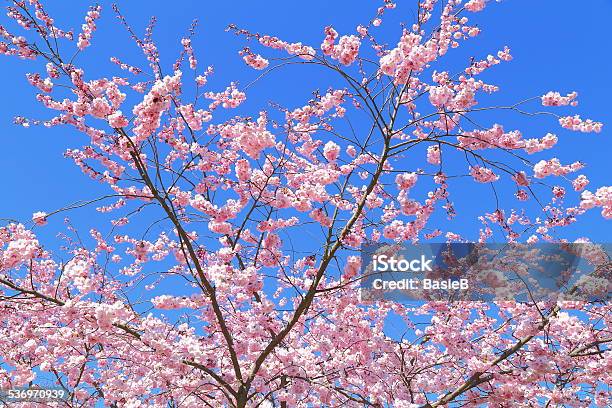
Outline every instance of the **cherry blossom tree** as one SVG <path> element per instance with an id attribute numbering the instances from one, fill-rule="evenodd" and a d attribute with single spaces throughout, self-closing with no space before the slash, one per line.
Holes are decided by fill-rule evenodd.
<path id="1" fill-rule="evenodd" d="M 345 34 L 327 26 L 321 33 L 321 44 L 305 45 L 231 25 L 227 30 L 243 38 L 246 46 L 235 60 L 262 78 L 293 64 L 304 70 L 326 70 L 345 85 L 317 91 L 300 106 L 272 105 L 250 113 L 242 105 L 251 89 L 232 82 L 219 91 L 206 85 L 214 69 L 200 66 L 192 42 L 195 25 L 180 42 L 182 51 L 173 64 L 161 60 L 153 36 L 155 19 L 141 37 L 116 8 L 108 11 L 142 52 L 142 65 L 130 65 L 111 55 L 112 68 L 106 77 L 92 77 L 81 65 L 95 45 L 96 25 L 101 23 L 101 6 L 91 6 L 79 33 L 59 28 L 39 0 L 22 0 L 8 5 L 8 22 L 0 27 L 0 54 L 30 61 L 29 83 L 37 89 L 36 100 L 52 113 L 48 119 L 15 118 L 22 126 L 63 127 L 81 135 L 86 144 L 65 153 L 90 178 L 107 187 L 108 194 L 59 209 L 35 212 L 29 222 L 9 222 L 0 228 L 0 389 L 17 388 L 46 377 L 66 391 L 70 397 L 56 406 L 163 407 L 340 407 L 539 406 L 604 406 L 610 402 L 610 306 L 604 302 L 421 302 L 361 301 L 359 292 L 361 246 L 373 242 L 467 241 L 446 227 L 444 217 L 456 217 L 453 201 L 471 200 L 452 186 L 454 177 L 481 183 L 484 191 L 499 198 L 497 206 L 484 212 L 474 230 L 479 242 L 493 241 L 497 229 L 508 242 L 560 242 L 563 228 L 576 222 L 586 211 L 600 211 L 603 218 L 612 218 L 612 186 L 591 187 L 580 162 L 564 163 L 542 151 L 555 151 L 556 134 L 529 139 L 507 125 L 481 122 L 478 113 L 507 111 L 536 122 L 553 117 L 558 127 L 580 132 L 601 132 L 602 123 L 576 115 L 558 115 L 556 108 L 577 106 L 577 94 L 535 89 L 536 96 L 495 106 L 487 106 L 487 95 L 500 91 L 496 85 L 484 82 L 479 75 L 513 59 L 507 47 L 487 56 L 476 56 L 458 73 L 443 68 L 446 52 L 478 37 L 477 12 L 495 5 L 483 0 L 415 1 L 416 16 L 390 46 L 377 40 L 386 16 L 396 7 L 392 0 L 384 0 L 370 21 Z M 78 207 L 100 214 L 99 226 L 76 240 L 77 228 L 67 223 L 62 250 L 53 251 L 34 234 L 50 220 Z M 388 333 L 389 318 L 403 323 L 403 333 Z M 294 243 L 291 236 L 313 237 Z M 368 126 L 349 126 L 355 119 Z M 117 214 L 109 224 L 104 214 Z"/>

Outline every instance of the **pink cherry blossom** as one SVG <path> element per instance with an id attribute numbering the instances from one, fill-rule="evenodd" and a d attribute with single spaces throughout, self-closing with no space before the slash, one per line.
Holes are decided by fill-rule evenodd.
<path id="1" fill-rule="evenodd" d="M 418 177 L 416 173 L 401 173 L 396 176 L 395 181 L 396 184 L 399 190 L 406 190 L 412 188 L 416 183 L 418 179 Z"/>
<path id="2" fill-rule="evenodd" d="M 541 97 L 543 106 L 565 106 L 569 105 L 576 106 L 578 101 L 574 101 L 578 95 L 577 92 L 572 92 L 568 94 L 564 97 L 558 92 L 551 91 Z"/>
<path id="3" fill-rule="evenodd" d="M 557 176 L 561 176 L 580 170 L 585 166 L 579 162 L 575 162 L 569 165 L 562 165 L 558 159 L 554 158 L 550 160 L 542 160 L 535 165 L 533 169 L 534 171 L 534 176 L 537 178 L 543 178 L 552 175 Z"/>
<path id="4" fill-rule="evenodd" d="M 579 175 L 577 178 L 572 181 L 572 185 L 575 191 L 580 191 L 584 189 L 589 183 L 589 182 L 588 178 L 584 175 Z"/>
<path id="5" fill-rule="evenodd" d="M 96 21 L 100 16 L 101 6 L 95 6 L 90 9 L 87 14 L 85 19 L 86 23 L 82 25 L 82 33 L 79 34 L 77 44 L 78 48 L 82 50 L 90 45 L 90 43 L 93 33 L 96 29 Z"/>
<path id="6" fill-rule="evenodd" d="M 491 169 L 484 167 L 478 166 L 474 166 L 470 168 L 470 173 L 474 180 L 481 183 L 487 183 L 497 181 L 500 177 L 494 173 Z"/>
<path id="7" fill-rule="evenodd" d="M 66 158 L 88 177 L 69 187 L 83 198 L 52 210 L 32 213 L 31 222 L 4 221 L 0 229 L 0 390 L 51 384 L 67 392 L 67 405 L 83 407 L 304 407 L 603 406 L 610 400 L 610 305 L 584 298 L 536 299 L 484 301 L 430 297 L 412 303 L 374 297 L 364 280 L 373 272 L 363 256 L 363 248 L 393 255 L 396 245 L 433 242 L 557 243 L 571 252 L 580 243 L 581 264 L 600 272 L 609 258 L 604 249 L 579 233 L 585 214 L 612 220 L 612 187 L 597 185 L 583 162 L 572 160 L 572 149 L 584 141 L 556 134 L 559 124 L 545 128 L 553 106 L 576 106 L 576 95 L 534 89 L 516 100 L 511 96 L 527 88 L 498 87 L 499 65 L 512 60 L 509 48 L 487 50 L 474 43 L 473 58 L 449 51 L 479 37 L 488 27 L 473 14 L 495 4 L 484 0 L 422 0 L 403 10 L 390 0 L 358 13 L 364 20 L 346 25 L 337 14 L 328 16 L 336 28 L 360 26 L 342 36 L 331 26 L 326 27 L 319 52 L 301 40 L 300 30 L 289 30 L 287 40 L 230 25 L 228 31 L 239 36 L 238 56 L 223 62 L 222 75 L 212 81 L 213 68 L 198 65 L 194 22 L 175 48 L 157 47 L 154 17 L 143 29 L 136 29 L 115 5 L 115 19 L 100 20 L 100 6 L 91 8 L 78 35 L 57 25 L 78 25 L 70 9 L 56 21 L 40 0 L 9 1 L 0 30 L 0 53 L 9 57 L 6 78 L 34 91 L 35 108 L 15 99 L 15 109 L 38 113 L 32 118 L 18 115 L 13 122 L 24 127 L 57 127 Z M 515 256 L 475 257 L 473 264 L 444 252 L 445 262 L 504 296 L 529 281 L 527 273 L 542 257 L 536 246 L 522 261 Z M 587 272 L 568 293 L 607 294 L 605 276 Z M 583 132 L 601 132 L 603 124 L 574 115 L 559 118 L 560 127 Z M 306 98 L 300 87 L 266 86 L 285 68 L 289 78 L 312 87 Z M 51 214 L 65 216 L 65 224 L 56 231 L 41 229 Z M 254 75 L 248 82 L 230 82 L 234 65 Z M 95 30 L 103 22 L 114 43 L 92 41 Z M 266 69 L 274 60 L 279 63 L 257 75 L 248 69 Z M 27 78 L 11 77 L 22 66 Z M 510 24 L 508 34 L 527 29 Z M 215 58 L 204 48 L 202 59 Z M 570 148 L 558 152 L 560 141 Z M 517 276 L 507 280 L 504 269 Z"/>
<path id="8" fill-rule="evenodd" d="M 439 146 L 435 145 L 434 145 L 427 147 L 427 161 L 428 163 L 436 165 L 441 163 L 441 157 L 440 150 Z"/>
<path id="9" fill-rule="evenodd" d="M 595 122 L 590 119 L 582 120 L 578 114 L 573 116 L 567 116 L 559 118 L 559 122 L 563 128 L 587 133 L 591 132 L 595 132 L 597 133 L 601 132 L 603 125 L 601 122 Z"/>
<path id="10" fill-rule="evenodd" d="M 515 194 L 518 200 L 523 201 L 525 201 L 529 199 L 529 194 L 524 190 L 518 190 Z"/>
<path id="11" fill-rule="evenodd" d="M 48 93 L 52 91 L 53 87 L 53 83 L 51 82 L 50 78 L 46 78 L 43 80 L 40 75 L 41 74 L 27 74 L 26 76 L 31 85 L 35 86 L 43 92 L 44 92 Z"/>
<path id="12" fill-rule="evenodd" d="M 599 188 L 594 194 L 587 190 L 582 191 L 580 207 L 584 209 L 590 209 L 596 207 L 601 207 L 602 209 L 601 213 L 604 218 L 611 219 L 612 217 L 612 187 L 608 186 Z"/>
<path id="13" fill-rule="evenodd" d="M 325 157 L 328 161 L 336 161 L 338 157 L 340 150 L 340 146 L 333 142 L 334 141 L 329 141 L 325 144 L 324 148 L 323 153 Z"/>
<path id="14" fill-rule="evenodd" d="M 133 112 L 135 116 L 133 133 L 141 139 L 145 138 L 152 134 L 161 124 L 161 116 L 164 111 L 170 107 L 169 96 L 172 92 L 177 92 L 179 89 L 182 73 L 178 71 L 172 76 L 167 76 L 162 80 L 157 81 L 141 103 L 134 106 Z"/>
<path id="15" fill-rule="evenodd" d="M 110 126 L 114 128 L 122 128 L 127 126 L 129 122 L 128 122 L 127 118 L 123 115 L 121 111 L 117 111 L 107 116 L 107 118 Z"/>
<path id="16" fill-rule="evenodd" d="M 32 215 L 32 219 L 35 223 L 36 224 L 40 226 L 43 226 L 47 224 L 47 213 L 39 211 L 40 212 L 36 212 Z"/>
<path id="17" fill-rule="evenodd" d="M 344 269 L 344 273 L 343 277 L 346 279 L 351 279 L 357 275 L 360 269 L 361 265 L 361 258 L 356 256 L 348 256 L 347 259 L 346 264 Z"/>
<path id="18" fill-rule="evenodd" d="M 349 156 L 354 158 L 356 156 L 357 152 L 355 146 L 351 145 L 350 145 L 346 148 L 346 152 Z"/>
<path id="19" fill-rule="evenodd" d="M 429 99 L 432 105 L 437 107 L 441 107 L 447 104 L 451 99 L 454 95 L 454 92 L 449 88 L 445 86 L 434 87 L 429 89 Z"/>
<path id="20" fill-rule="evenodd" d="M 237 123 L 232 125 L 228 125 L 221 128 L 220 133 L 223 138 L 230 140 L 235 149 L 239 149 L 243 151 L 250 157 L 255 159 L 260 157 L 261 151 L 266 148 L 274 146 L 275 142 L 275 136 L 266 129 L 267 119 L 265 112 L 260 112 L 260 115 L 256 122 L 251 121 L 243 123 Z"/>
<path id="21" fill-rule="evenodd" d="M 515 181 L 517 185 L 522 186 L 529 186 L 530 183 L 525 172 L 524 171 L 520 171 L 513 176 L 513 180 Z"/>
<path id="22" fill-rule="evenodd" d="M 249 49 L 245 49 L 244 54 L 243 60 L 250 66 L 255 69 L 260 70 L 265 69 L 269 65 L 269 61 L 260 55 L 251 53 Z"/>
<path id="23" fill-rule="evenodd" d="M 190 129 L 197 131 L 202 129 L 204 123 L 210 121 L 212 118 L 211 113 L 202 109 L 195 110 L 192 104 L 182 105 L 177 109 L 185 120 Z"/>
<path id="24" fill-rule="evenodd" d="M 470 11 L 475 12 L 481 11 L 485 8 L 486 2 L 485 0 L 470 0 L 465 4 L 465 8 Z"/>
<path id="25" fill-rule="evenodd" d="M 358 54 L 361 43 L 359 37 L 353 35 L 340 37 L 337 45 L 335 41 L 338 36 L 337 32 L 331 27 L 326 27 L 325 32 L 326 36 L 321 46 L 324 54 L 329 56 L 333 59 L 337 60 L 342 64 L 348 66 L 354 62 Z"/>
<path id="26" fill-rule="evenodd" d="M 513 58 L 511 54 L 510 55 L 510 51 L 509 47 L 505 46 L 503 50 L 499 51 L 498 50 L 497 56 L 502 60 L 507 62 L 512 60 Z"/>

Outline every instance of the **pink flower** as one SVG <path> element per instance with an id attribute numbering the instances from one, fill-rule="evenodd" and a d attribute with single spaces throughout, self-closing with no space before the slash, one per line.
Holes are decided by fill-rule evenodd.
<path id="1" fill-rule="evenodd" d="M 108 116 L 107 119 L 109 123 L 110 126 L 117 129 L 120 128 L 126 127 L 129 123 L 126 117 L 122 115 L 122 111 L 116 111 Z"/>
<path id="2" fill-rule="evenodd" d="M 438 86 L 436 87 L 431 87 L 429 90 L 429 99 L 432 105 L 437 107 L 441 107 L 449 103 L 454 95 L 454 91 L 446 86 Z"/>
<path id="3" fill-rule="evenodd" d="M 577 103 L 574 99 L 578 96 L 577 92 L 572 92 L 568 94 L 564 97 L 561 96 L 559 92 L 551 91 L 541 97 L 543 107 L 544 106 L 564 106 L 571 105 L 576 107 Z"/>
<path id="4" fill-rule="evenodd" d="M 469 0 L 465 5 L 465 9 L 466 9 L 472 12 L 476 12 L 480 11 L 484 9 L 486 4 L 485 0 Z"/>
<path id="5" fill-rule="evenodd" d="M 552 190 L 553 194 L 556 198 L 561 198 L 565 196 L 566 192 L 566 190 L 562 187 L 558 186 L 554 186 Z"/>
<path id="6" fill-rule="evenodd" d="M 243 59 L 247 64 L 248 65 L 255 69 L 260 70 L 264 69 L 269 65 L 269 61 L 261 56 L 257 54 L 247 53 L 243 58 Z"/>
<path id="7" fill-rule="evenodd" d="M 247 159 L 241 159 L 236 162 L 235 168 L 237 179 L 243 182 L 248 181 L 251 176 L 252 173 L 250 165 Z"/>
<path id="8" fill-rule="evenodd" d="M 111 112 L 111 108 L 106 98 L 95 98 L 91 104 L 91 115 L 92 115 L 98 118 L 105 118 Z"/>
<path id="9" fill-rule="evenodd" d="M 450 231 L 446 233 L 445 236 L 449 242 L 452 241 L 461 241 L 462 238 L 460 234 L 454 233 Z"/>
<path id="10" fill-rule="evenodd" d="M 226 109 L 235 108 L 241 105 L 246 99 L 246 94 L 238 90 L 235 83 L 231 83 L 230 86 L 225 89 L 225 91 L 217 93 L 211 92 L 207 92 L 203 95 L 208 99 L 211 99 L 213 102 L 209 105 L 209 109 L 213 110 L 221 106 Z"/>
<path id="11" fill-rule="evenodd" d="M 606 186 L 598 189 L 595 194 L 594 194 L 588 190 L 583 191 L 581 196 L 581 200 L 580 207 L 583 209 L 590 209 L 596 207 L 601 207 L 602 209 L 601 213 L 604 218 L 608 219 L 612 219 L 612 186 Z"/>
<path id="12" fill-rule="evenodd" d="M 475 181 L 482 183 L 487 183 L 496 181 L 500 178 L 493 171 L 487 168 L 479 166 L 470 167 L 470 173 Z"/>
<path id="13" fill-rule="evenodd" d="M 194 54 L 190 38 L 182 38 L 181 43 L 188 58 L 190 68 L 194 70 L 197 68 L 197 60 Z"/>
<path id="14" fill-rule="evenodd" d="M 396 176 L 395 181 L 396 184 L 399 190 L 406 190 L 411 188 L 416 184 L 418 177 L 416 173 L 401 173 Z"/>
<path id="15" fill-rule="evenodd" d="M 534 176 L 537 178 L 543 178 L 552 175 L 559 176 L 563 176 L 571 172 L 578 171 L 585 166 L 580 162 L 575 162 L 570 165 L 562 165 L 558 159 L 554 158 L 548 161 L 542 160 L 534 166 Z"/>
<path id="16" fill-rule="evenodd" d="M 92 272 L 93 261 L 88 252 L 82 250 L 72 259 L 65 264 L 64 273 L 71 283 L 73 285 L 80 291 L 84 293 L 88 292 L 94 289 L 95 282 L 92 278 L 91 272 Z"/>
<path id="17" fill-rule="evenodd" d="M 393 240 L 399 238 L 402 233 L 405 229 L 402 221 L 399 220 L 395 220 L 388 224 L 383 228 L 383 236 L 388 239 L 392 239 Z"/>
<path id="18" fill-rule="evenodd" d="M 211 120 L 212 116 L 209 112 L 202 109 L 195 110 L 194 106 L 191 104 L 186 105 L 182 105 L 177 109 L 181 114 L 187 124 L 192 130 L 197 131 L 201 130 L 203 123 Z"/>
<path id="19" fill-rule="evenodd" d="M 357 36 L 352 35 L 348 36 L 342 36 L 340 39 L 337 47 L 334 47 L 334 56 L 338 61 L 344 65 L 348 66 L 354 62 L 358 54 L 360 46 L 360 40 Z"/>
<path id="20" fill-rule="evenodd" d="M 559 120 L 560 125 L 564 128 L 572 130 L 586 133 L 593 132 L 599 133 L 602 129 L 603 125 L 601 122 L 596 122 L 590 119 L 582 120 L 578 114 L 574 116 L 569 116 L 561 117 Z"/>
<path id="21" fill-rule="evenodd" d="M 507 62 L 512 60 L 513 57 L 512 56 L 510 53 L 510 51 L 509 47 L 505 46 L 504 49 L 505 50 L 498 51 L 498 53 L 497 54 L 500 59 Z"/>
<path id="22" fill-rule="evenodd" d="M 516 198 L 520 201 L 524 201 L 528 200 L 529 196 L 527 192 L 524 190 L 518 190 L 515 194 Z"/>
<path id="23" fill-rule="evenodd" d="M 421 205 L 417 201 L 413 200 L 407 198 L 404 190 L 398 197 L 398 200 L 401 206 L 401 212 L 405 215 L 415 215 L 421 209 Z"/>
<path id="24" fill-rule="evenodd" d="M 134 120 L 134 127 L 133 131 L 139 140 L 144 140 L 154 132 L 161 124 L 161 119 L 162 113 L 170 107 L 169 94 L 180 91 L 182 74 L 181 71 L 176 71 L 173 76 L 167 76 L 160 80 L 156 81 L 148 94 L 144 98 L 142 102 L 133 107 L 133 113 L 137 116 Z"/>
<path id="25" fill-rule="evenodd" d="M 213 232 L 220 234 L 227 235 L 225 234 L 230 234 L 232 230 L 232 225 L 228 222 L 220 222 L 212 220 L 208 222 L 208 228 Z"/>
<path id="26" fill-rule="evenodd" d="M 359 272 L 361 265 L 361 258 L 358 256 L 348 256 L 345 264 L 343 278 L 349 280 L 356 276 Z"/>
<path id="27" fill-rule="evenodd" d="M 329 161 L 332 162 L 336 161 L 339 155 L 340 150 L 340 146 L 339 146 L 335 143 L 332 141 L 328 141 L 324 147 L 323 153 L 325 158 Z"/>
<path id="28" fill-rule="evenodd" d="M 589 183 L 589 182 L 588 178 L 584 175 L 579 175 L 576 179 L 572 181 L 572 185 L 575 191 L 580 191 L 584 189 Z"/>
<path id="29" fill-rule="evenodd" d="M 46 78 L 43 80 L 39 74 L 26 74 L 26 76 L 28 80 L 32 85 L 36 87 L 43 92 L 47 93 L 51 92 L 53 88 L 53 84 L 50 79 L 51 78 Z"/>
<path id="30" fill-rule="evenodd" d="M 356 156 L 357 152 L 355 146 L 351 145 L 350 145 L 346 148 L 346 152 L 350 157 L 354 158 Z"/>
<path id="31" fill-rule="evenodd" d="M 254 159 L 259 158 L 261 151 L 266 148 L 274 146 L 275 142 L 275 136 L 266 129 L 267 121 L 266 113 L 262 111 L 256 122 L 249 121 L 226 125 L 220 128 L 220 132 L 221 136 L 226 139 L 231 140 L 232 145 L 237 149 L 244 151 L 250 157 Z"/>
<path id="32" fill-rule="evenodd" d="M 520 186 L 529 186 L 530 183 L 525 172 L 521 171 L 517 173 L 512 177 L 516 184 Z"/>
<path id="33" fill-rule="evenodd" d="M 324 31 L 326 35 L 322 44 L 321 43 L 321 48 L 324 54 L 331 56 L 334 52 L 334 45 L 338 35 L 337 31 L 330 26 L 327 26 Z"/>
<path id="34" fill-rule="evenodd" d="M 553 134 L 549 133 L 541 139 L 528 139 L 524 141 L 525 145 L 524 149 L 527 153 L 531 154 L 545 150 L 550 149 L 555 146 L 558 140 L 557 136 Z"/>
<path id="35" fill-rule="evenodd" d="M 96 29 L 95 21 L 100 17 L 101 6 L 95 6 L 91 7 L 87 14 L 85 20 L 87 21 L 82 26 L 82 32 L 78 35 L 77 47 L 82 50 L 90 45 L 90 41 L 92 37 L 93 33 Z"/>
<path id="36" fill-rule="evenodd" d="M 335 41 L 338 36 L 337 32 L 333 28 L 328 26 L 325 30 L 326 37 L 321 45 L 321 49 L 325 55 L 329 55 L 332 59 L 337 60 L 344 65 L 348 66 L 354 62 L 358 54 L 361 43 L 360 38 L 354 35 L 340 37 L 338 44 L 335 46 Z"/>
<path id="37" fill-rule="evenodd" d="M 427 162 L 434 165 L 439 165 L 441 161 L 440 148 L 436 145 L 432 145 L 427 148 Z"/>
<path id="38" fill-rule="evenodd" d="M 324 212 L 321 208 L 318 208 L 314 210 L 309 214 L 310 217 L 325 227 L 331 227 L 332 223 L 332 221 Z"/>
<path id="39" fill-rule="evenodd" d="M 38 211 L 40 212 L 35 212 L 32 217 L 32 219 L 36 225 L 43 226 L 47 224 L 47 213 Z"/>
<path id="40" fill-rule="evenodd" d="M 59 78 L 60 76 L 59 70 L 57 68 L 53 63 L 50 62 L 46 64 L 46 71 L 50 78 Z"/>

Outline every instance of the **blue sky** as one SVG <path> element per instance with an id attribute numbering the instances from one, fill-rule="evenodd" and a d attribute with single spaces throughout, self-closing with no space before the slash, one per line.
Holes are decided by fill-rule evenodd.
<path id="1" fill-rule="evenodd" d="M 449 68 L 457 70 L 465 66 L 470 56 L 483 57 L 509 44 L 514 58 L 513 62 L 495 67 L 485 78 L 501 86 L 501 94 L 486 101 L 488 105 L 499 101 L 512 102 L 554 90 L 563 92 L 578 91 L 580 103 L 578 111 L 583 116 L 606 122 L 610 116 L 609 99 L 612 89 L 608 76 L 612 69 L 607 27 L 612 13 L 612 0 L 591 0 L 588 7 L 585 2 L 508 0 L 501 2 L 491 2 L 484 12 L 468 16 L 483 29 L 483 33 L 460 49 L 451 51 L 446 59 Z M 155 35 L 163 58 L 171 65 L 179 51 L 179 38 L 185 34 L 193 18 L 197 17 L 201 23 L 193 43 L 201 66 L 214 65 L 216 72 L 210 83 L 210 89 L 221 90 L 232 80 L 246 85 L 258 74 L 244 65 L 236 53 L 245 45 L 244 39 L 224 31 L 227 24 L 234 23 L 249 30 L 276 35 L 288 41 L 300 41 L 318 48 L 325 25 L 332 24 L 342 34 L 354 33 L 355 25 L 369 21 L 379 3 L 368 1 L 332 1 L 318 0 L 290 2 L 274 0 L 263 2 L 240 1 L 222 2 L 181 1 L 119 2 L 119 6 L 137 32 L 142 33 L 149 17 L 153 14 L 159 18 Z M 0 164 L 3 198 L 0 202 L 0 217 L 28 221 L 34 211 L 43 210 L 49 212 L 81 199 L 95 198 L 109 190 L 87 179 L 71 161 L 62 157 L 64 150 L 84 145 L 85 139 L 70 128 L 22 128 L 11 124 L 15 115 L 45 118 L 49 114 L 34 102 L 35 91 L 26 83 L 24 74 L 35 70 L 31 63 L 2 56 L 1 63 L 5 81 L 0 106 Z M 584 172 L 591 180 L 590 189 L 609 184 L 610 156 L 609 125 L 601 134 L 582 134 L 562 130 L 551 117 L 527 122 L 522 118 L 501 116 L 488 119 L 522 130 L 526 137 L 540 137 L 549 131 L 557 133 L 560 140 L 554 154 L 564 162 L 580 160 L 590 165 Z M 302 106 L 316 87 L 323 90 L 336 83 L 328 74 L 312 69 L 290 68 L 266 78 L 250 89 L 247 102 L 241 113 L 254 115 L 271 100 L 292 107 Z M 91 48 L 80 61 L 90 77 L 109 75 L 109 56 L 114 55 L 143 67 L 142 58 L 124 30 L 115 20 L 109 2 L 102 0 L 103 12 Z M 478 230 L 474 203 L 482 201 L 482 191 L 466 183 L 460 196 L 453 197 L 461 214 L 451 228 L 458 232 Z M 565 233 L 569 238 L 587 235 L 598 241 L 610 240 L 609 224 L 600 218 L 599 211 L 593 211 Z M 387 13 L 381 32 L 385 32 L 384 40 L 394 45 L 400 32 L 399 21 L 413 22 L 416 1 L 400 1 L 397 10 Z M 87 2 L 56 2 L 49 10 L 62 27 L 79 28 L 87 8 Z M 94 210 L 76 210 L 69 215 L 75 220 L 87 224 Z M 58 229 L 44 231 L 52 235 Z"/>

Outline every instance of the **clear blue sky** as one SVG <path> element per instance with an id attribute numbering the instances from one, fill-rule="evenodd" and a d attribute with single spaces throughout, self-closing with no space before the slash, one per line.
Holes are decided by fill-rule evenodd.
<path id="1" fill-rule="evenodd" d="M 497 120 L 522 130 L 527 137 L 542 137 L 548 130 L 557 133 L 560 139 L 555 154 L 562 162 L 581 160 L 589 165 L 585 172 L 591 180 L 590 189 L 610 184 L 610 107 L 612 61 L 609 37 L 609 20 L 612 15 L 612 0 L 570 1 L 554 1 L 507 0 L 499 3 L 492 2 L 483 13 L 469 15 L 483 30 L 483 34 L 460 50 L 452 51 L 447 59 L 451 68 L 464 67 L 469 56 L 484 57 L 508 44 L 515 60 L 492 69 L 491 75 L 501 87 L 504 102 L 516 101 L 552 90 L 579 92 L 579 111 L 583 116 L 602 121 L 607 125 L 601 134 L 581 134 L 563 130 L 549 117 L 527 123 L 514 116 Z M 119 5 L 137 32 L 142 33 L 149 16 L 156 15 L 159 19 L 155 35 L 163 58 L 171 64 L 179 49 L 178 40 L 187 30 L 194 16 L 201 21 L 194 44 L 201 67 L 214 64 L 216 72 L 210 83 L 212 89 L 222 90 L 231 80 L 246 84 L 258 74 L 243 64 L 236 53 L 245 45 L 244 40 L 224 31 L 227 24 L 234 23 L 251 30 L 276 35 L 288 41 L 300 41 L 318 48 L 323 36 L 323 27 L 332 23 L 341 34 L 353 33 L 355 26 L 370 19 L 380 2 L 347 0 L 331 1 L 325 0 L 291 1 L 272 0 L 263 2 L 245 1 L 120 1 Z M 49 212 L 80 199 L 92 198 L 109 191 L 102 186 L 88 180 L 72 162 L 61 157 L 65 149 L 82 146 L 86 139 L 69 128 L 22 128 L 12 124 L 12 118 L 17 115 L 45 118 L 49 115 L 34 102 L 35 91 L 27 85 L 24 74 L 33 70 L 31 63 L 0 56 L 4 81 L 0 109 L 0 173 L 2 177 L 2 199 L 0 203 L 0 217 L 28 221 L 34 211 L 43 210 Z M 268 78 L 250 90 L 243 114 L 254 114 L 270 100 L 289 106 L 302 106 L 314 88 L 326 89 L 333 81 L 315 69 L 299 72 L 292 68 Z M 90 77 L 109 74 L 108 58 L 113 55 L 142 66 L 142 58 L 112 14 L 110 2 L 102 1 L 103 11 L 92 46 L 82 61 Z M 454 222 L 452 229 L 458 232 L 477 231 L 476 212 L 471 204 L 482 201 L 482 191 L 466 186 L 463 198 L 453 197 L 462 216 Z M 605 222 L 595 210 L 566 232 L 569 238 L 587 235 L 599 241 L 610 241 L 610 222 Z M 51 2 L 50 11 L 63 27 L 74 27 L 78 33 L 88 2 Z M 388 42 L 395 43 L 400 30 L 399 21 L 413 22 L 415 0 L 400 0 L 398 9 L 387 14 L 384 24 Z M 94 210 L 77 210 L 69 216 L 86 224 Z M 53 223 L 43 232 L 51 236 L 59 225 Z"/>

